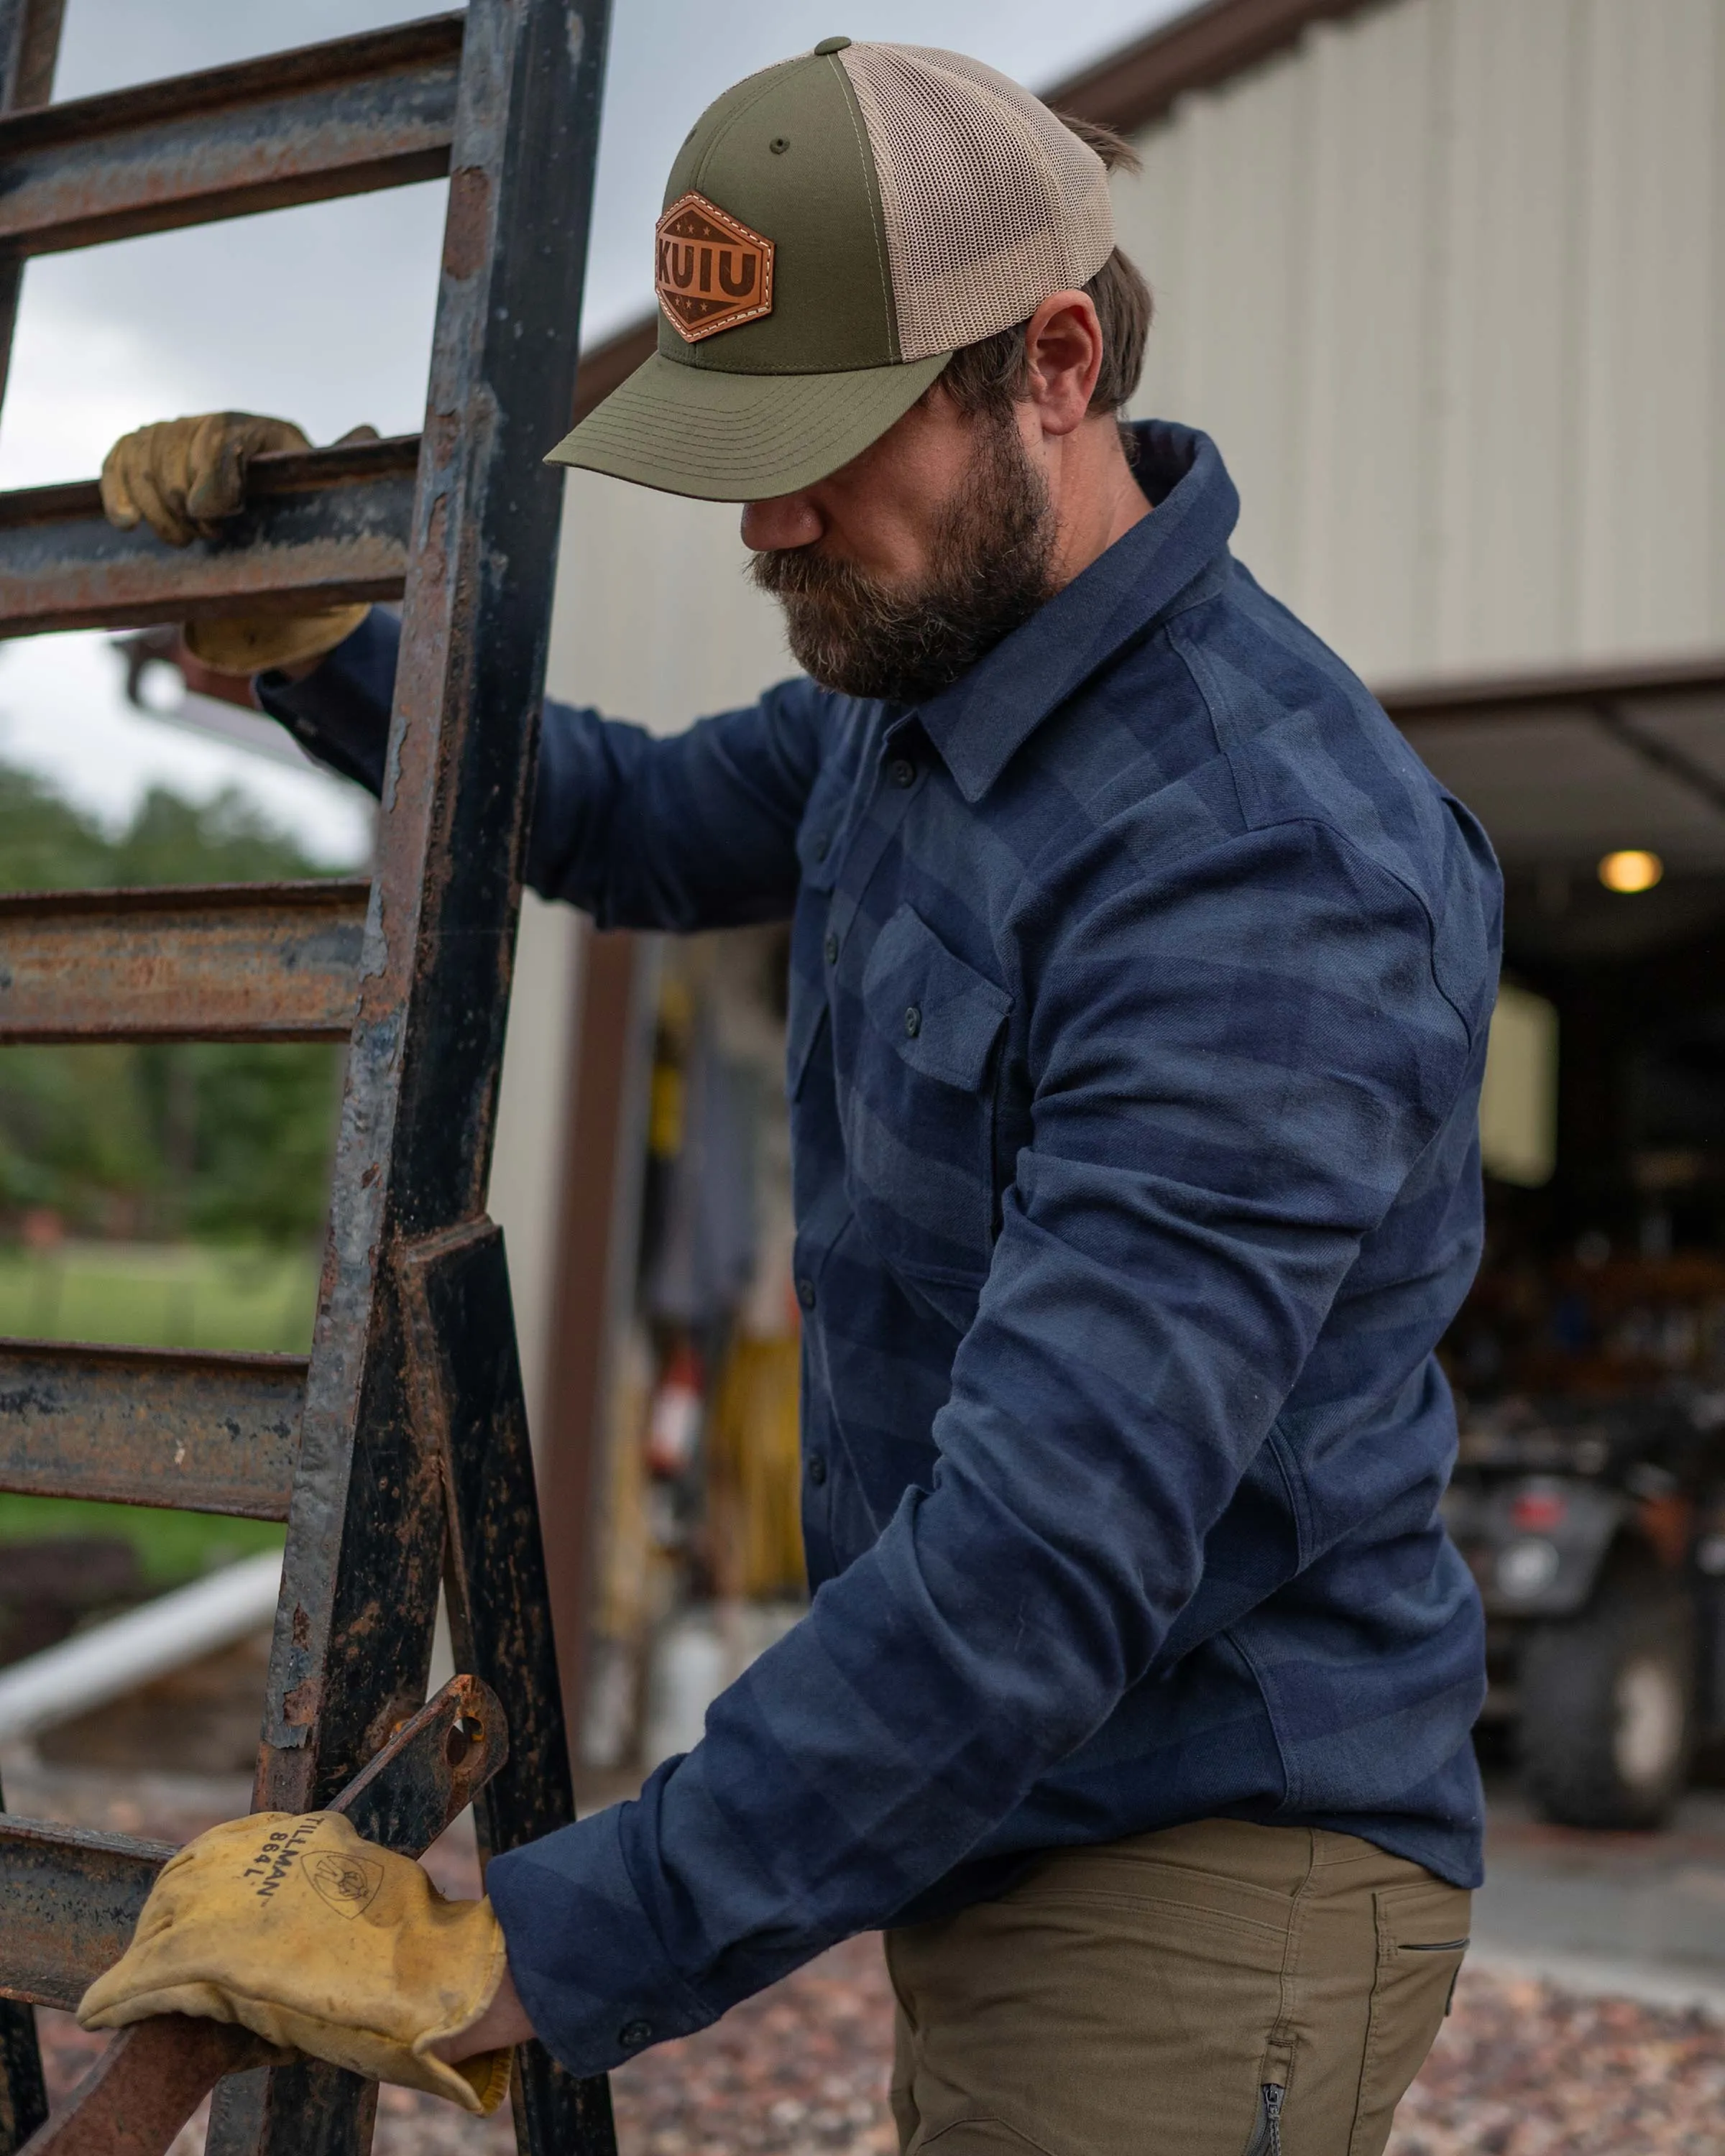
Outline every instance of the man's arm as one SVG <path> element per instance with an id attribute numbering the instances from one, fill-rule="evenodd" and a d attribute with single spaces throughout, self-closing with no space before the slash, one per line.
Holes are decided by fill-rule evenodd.
<path id="1" fill-rule="evenodd" d="M 575 2072 L 608 2067 L 645 2041 L 689 2033 L 840 1937 L 884 1923 L 980 1849 L 1045 1774 L 1076 1751 L 1150 1671 L 1203 1573 L 1204 1545 L 1299 1375 L 1342 1281 L 1430 1140 L 1478 1082 L 1476 1044 L 1433 982 L 1430 924 L 1412 894 L 1325 832 L 1292 826 L 1221 845 L 1153 899 L 1118 859 L 1076 901 L 1031 991 L 1034 1115 L 979 1307 L 933 1430 L 940 1456 L 931 1489 L 908 1491 L 873 1548 L 818 1593 L 809 1614 L 713 1705 L 701 1744 L 651 1777 L 641 1797 L 495 1861 L 487 1876 L 521 1995 L 541 2035 Z M 1404 1522 L 1410 1564 L 1429 1563 L 1430 1517 Z M 1409 1751 L 1409 1787 L 1435 1768 Z"/>
<path id="2" fill-rule="evenodd" d="M 531 888 L 584 906 L 604 926 L 685 930 L 745 924 L 788 915 L 798 881 L 794 838 L 818 764 L 822 696 L 809 681 L 795 680 L 768 692 L 756 706 L 711 719 L 669 741 L 555 702 L 545 706 L 525 873 Z M 181 636 L 187 683 L 239 702 L 243 682 L 314 757 L 381 796 L 400 630 L 383 609 L 354 606 L 186 624 Z M 215 534 L 244 505 L 249 462 L 257 454 L 310 446 L 304 432 L 288 420 L 226 411 L 157 423 L 121 436 L 105 459 L 100 484 L 105 514 L 121 530 L 146 522 L 169 545 Z M 343 440 L 376 437 L 362 428 Z"/>
<path id="3" fill-rule="evenodd" d="M 600 926 L 693 931 L 784 917 L 793 906 L 797 885 L 796 834 L 819 762 L 821 694 L 804 679 L 772 689 L 753 706 L 716 716 L 667 739 L 554 701 L 545 703 L 525 875 L 542 896 L 565 899 L 593 913 Z M 301 679 L 266 671 L 256 681 L 258 701 L 317 759 L 381 795 L 400 629 L 392 615 L 376 608 L 355 633 Z"/>

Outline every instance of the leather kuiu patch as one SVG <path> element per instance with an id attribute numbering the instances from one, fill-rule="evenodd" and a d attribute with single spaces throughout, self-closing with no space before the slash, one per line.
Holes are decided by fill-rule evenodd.
<path id="1" fill-rule="evenodd" d="M 699 192 L 691 191 L 665 209 L 656 227 L 655 290 L 665 312 L 685 341 L 691 343 L 773 312 L 774 243 L 736 219 Z"/>

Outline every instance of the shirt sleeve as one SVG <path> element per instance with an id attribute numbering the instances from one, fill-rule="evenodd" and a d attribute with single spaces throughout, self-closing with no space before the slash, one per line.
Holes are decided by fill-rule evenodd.
<path id="1" fill-rule="evenodd" d="M 787 917 L 794 905 L 798 872 L 794 839 L 819 762 L 823 696 L 800 677 L 772 689 L 755 705 L 705 720 L 680 734 L 665 737 L 549 699 L 544 707 L 525 873 L 528 886 L 547 898 L 562 898 L 593 913 L 600 927 L 691 931 Z M 376 608 L 358 629 L 302 680 L 270 672 L 258 677 L 259 701 L 316 759 L 381 796 L 400 633 L 398 620 Z"/>
<path id="2" fill-rule="evenodd" d="M 575 2073 L 603 2071 L 649 2041 L 688 2033 L 840 1938 L 891 1921 L 1000 1830 L 1037 1779 L 1080 1748 L 1147 1674 L 1200 1577 L 1204 1542 L 1266 1437 L 1362 1245 L 1478 1076 L 1470 1030 L 1435 979 L 1430 920 L 1414 893 L 1324 828 L 1296 825 L 1236 837 L 1147 890 L 1123 848 L 1062 896 L 1054 939 L 1026 986 L 1034 1113 L 974 1322 L 957 1352 L 930 1488 L 909 1490 L 871 1550 L 819 1591 L 806 1617 L 714 1703 L 700 1745 L 656 1772 L 640 1796 L 493 1861 L 487 1877 L 522 1998 L 540 2035 Z"/>
<path id="3" fill-rule="evenodd" d="M 400 633 L 398 619 L 375 605 L 357 629 L 304 677 L 296 680 L 278 670 L 265 670 L 253 684 L 262 709 L 282 724 L 310 757 L 377 796 L 381 796 Z"/>

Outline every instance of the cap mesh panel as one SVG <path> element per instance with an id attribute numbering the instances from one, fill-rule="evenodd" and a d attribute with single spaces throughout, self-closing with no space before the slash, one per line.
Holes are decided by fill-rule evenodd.
<path id="1" fill-rule="evenodd" d="M 883 209 L 901 360 L 913 361 L 979 341 L 1025 319 L 1055 290 L 1081 287 L 1102 267 L 1114 245 L 1111 199 L 1102 161 L 1045 105 L 1007 77 L 966 56 L 939 49 L 860 41 L 838 54 L 856 94 L 874 157 Z"/>

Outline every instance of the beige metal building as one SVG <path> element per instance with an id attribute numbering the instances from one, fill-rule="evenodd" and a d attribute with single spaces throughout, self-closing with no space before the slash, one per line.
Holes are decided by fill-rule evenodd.
<path id="1" fill-rule="evenodd" d="M 1120 237 L 1155 287 L 1158 309 L 1140 409 L 1200 425 L 1215 436 L 1243 495 L 1239 556 L 1390 699 L 1423 754 L 1485 815 L 1512 875 L 1583 876 L 1610 847 L 1656 849 L 1674 873 L 1642 919 L 1725 876 L 1725 8 L 1718 0 L 1214 0 L 1062 87 L 1054 101 L 1131 135 L 1144 169 L 1116 186 Z M 552 692 L 665 729 L 753 694 L 788 669 L 773 611 L 742 582 L 736 512 L 571 474 L 551 673 Z M 539 1424 L 561 1456 L 583 1445 L 600 1365 L 588 1348 L 568 1360 L 598 1261 L 580 1245 L 616 1135 L 598 1111 L 604 1059 L 588 1038 L 586 1104 L 598 1121 L 571 1142 L 582 935 L 574 920 L 531 911 L 511 1044 L 495 1203 L 510 1232 Z M 590 354 L 582 393 L 589 403 L 650 348 L 650 323 Z"/>

